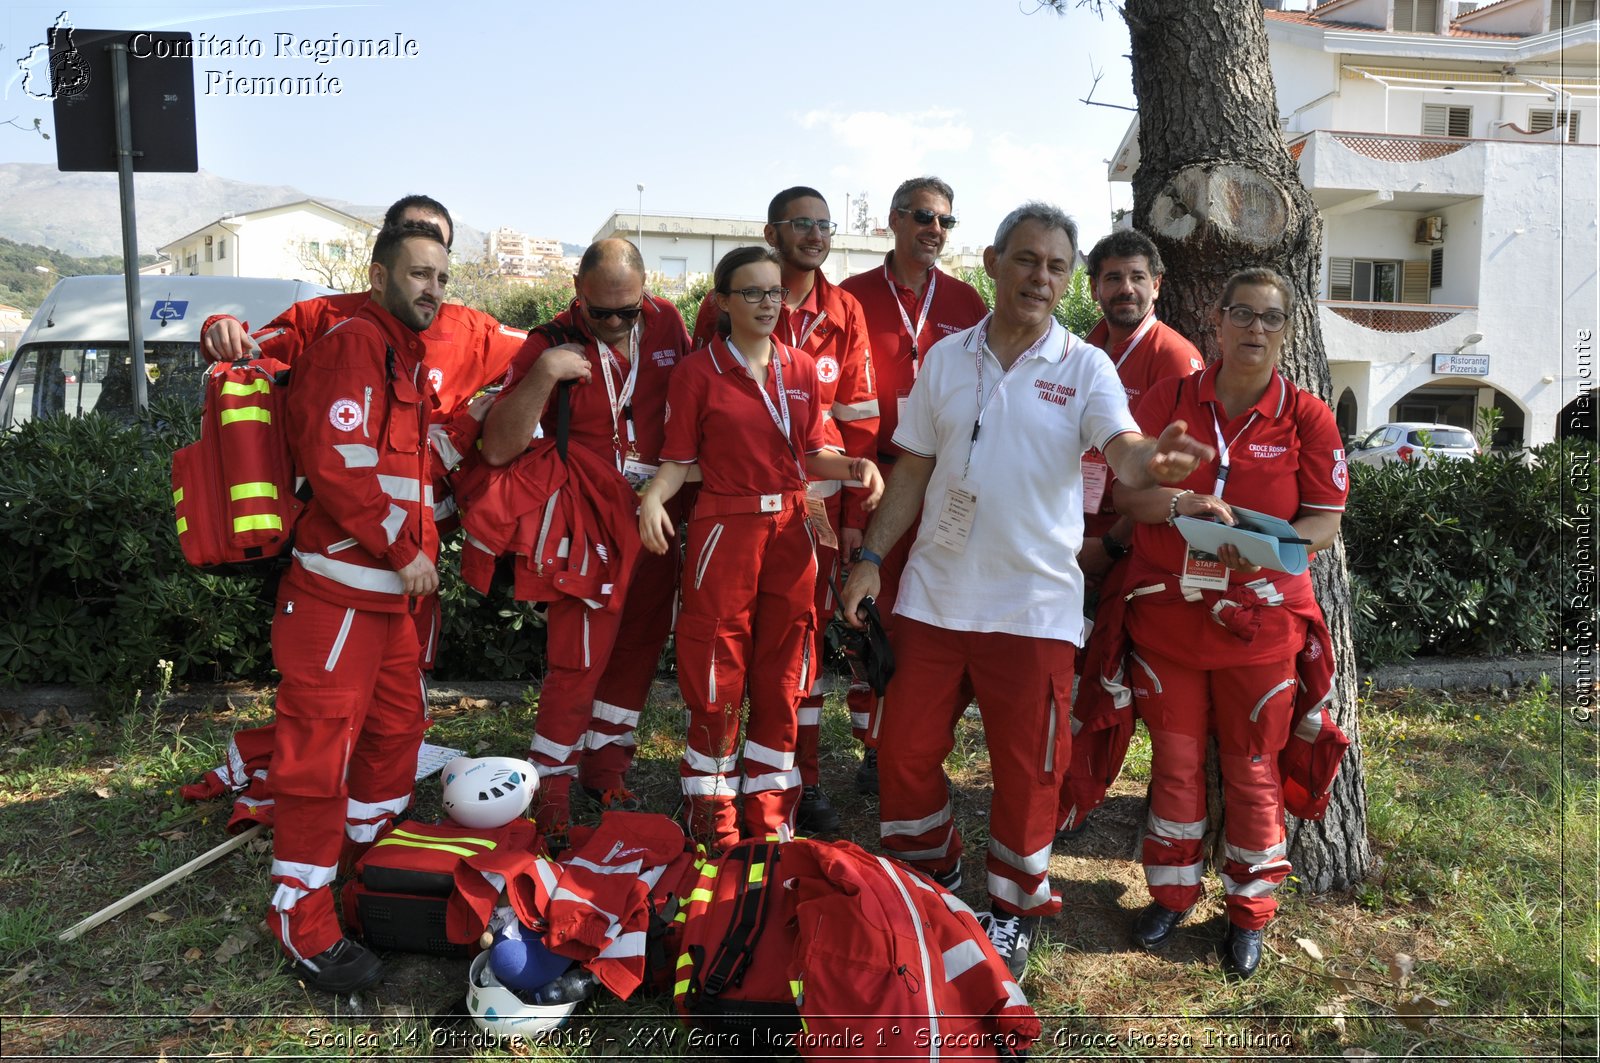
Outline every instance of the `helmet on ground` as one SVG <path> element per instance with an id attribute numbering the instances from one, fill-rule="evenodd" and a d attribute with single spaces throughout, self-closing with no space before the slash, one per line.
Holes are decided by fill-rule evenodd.
<path id="1" fill-rule="evenodd" d="M 536 769 L 528 761 L 507 757 L 457 757 L 444 766 L 442 775 L 443 783 L 442 806 L 449 819 L 462 826 L 483 829 L 505 826 L 526 811 L 538 786 Z"/>
<path id="2" fill-rule="evenodd" d="M 505 1038 L 519 1037 L 530 1038 L 560 1027 L 577 1007 L 578 1001 L 549 1005 L 529 1004 L 499 982 L 489 965 L 490 953 L 479 953 L 470 965 L 467 1010 L 477 1026 L 490 1035 Z"/>

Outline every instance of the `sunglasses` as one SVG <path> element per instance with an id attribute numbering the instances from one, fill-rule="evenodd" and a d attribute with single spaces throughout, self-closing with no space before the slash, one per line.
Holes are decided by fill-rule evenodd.
<path id="1" fill-rule="evenodd" d="M 948 231 L 957 226 L 958 220 L 955 216 L 948 214 L 940 214 L 925 208 L 919 208 L 914 210 L 905 208 L 894 208 L 902 214 L 910 216 L 918 226 L 925 226 L 937 220 L 941 229 Z"/>
<path id="2" fill-rule="evenodd" d="M 1269 333 L 1280 332 L 1285 326 L 1288 317 L 1284 312 L 1273 309 L 1263 312 L 1258 312 L 1243 304 L 1236 304 L 1224 308 L 1230 322 L 1236 327 L 1248 330 L 1258 318 L 1264 330 Z"/>
<path id="3" fill-rule="evenodd" d="M 630 322 L 637 318 L 642 311 L 642 304 L 629 307 L 613 308 L 602 307 L 585 304 L 584 308 L 587 315 L 594 321 L 602 321 L 614 317 L 624 322 Z"/>
<path id="4" fill-rule="evenodd" d="M 836 222 L 829 220 L 820 220 L 807 217 L 798 217 L 774 223 L 778 224 L 787 224 L 793 227 L 796 232 L 804 234 L 809 232 L 814 228 L 818 230 L 824 235 L 830 235 L 836 231 L 838 227 Z"/>

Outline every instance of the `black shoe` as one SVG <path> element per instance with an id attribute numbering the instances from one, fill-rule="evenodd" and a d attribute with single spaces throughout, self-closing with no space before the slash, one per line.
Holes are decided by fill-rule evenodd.
<path id="1" fill-rule="evenodd" d="M 861 762 L 855 774 L 855 787 L 858 792 L 864 794 L 879 794 L 878 765 L 878 752 L 876 748 L 865 748 Z"/>
<path id="2" fill-rule="evenodd" d="M 1132 929 L 1131 936 L 1134 943 L 1149 951 L 1164 944 L 1192 909 L 1173 911 L 1158 903 L 1151 903 L 1138 916 Z"/>
<path id="3" fill-rule="evenodd" d="M 1026 917 L 993 910 L 979 913 L 977 918 L 999 956 L 1005 962 L 1010 973 L 1020 983 L 1024 974 L 1032 942 L 1037 937 L 1040 920 L 1036 917 Z"/>
<path id="4" fill-rule="evenodd" d="M 958 892 L 963 883 L 963 878 L 961 866 L 958 862 L 954 867 L 943 873 L 929 873 L 929 877 L 937 884 L 946 890 L 952 893 Z"/>
<path id="5" fill-rule="evenodd" d="M 1229 923 L 1222 945 L 1222 963 L 1225 971 L 1242 979 L 1253 975 L 1260 963 L 1262 952 L 1263 931 L 1259 929 L 1245 929 Z"/>
<path id="6" fill-rule="evenodd" d="M 362 989 L 379 981 L 383 973 L 382 965 L 377 956 L 363 945 L 345 936 L 324 952 L 292 964 L 293 972 L 310 986 L 330 993 L 342 994 Z"/>
<path id="7" fill-rule="evenodd" d="M 1070 827 L 1062 826 L 1055 835 L 1055 842 L 1063 842 L 1081 835 L 1087 826 L 1087 815 L 1077 820 L 1075 824 Z"/>
<path id="8" fill-rule="evenodd" d="M 837 831 L 841 824 L 839 813 L 819 786 L 803 786 L 800 799 L 796 811 L 796 827 L 803 834 L 813 834 Z"/>

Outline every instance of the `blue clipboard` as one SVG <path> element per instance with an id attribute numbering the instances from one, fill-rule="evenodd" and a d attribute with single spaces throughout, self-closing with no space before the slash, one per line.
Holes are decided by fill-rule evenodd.
<path id="1" fill-rule="evenodd" d="M 1232 511 L 1237 523 L 1233 527 L 1217 521 L 1180 515 L 1173 523 L 1189 545 L 1197 550 L 1214 555 L 1223 544 L 1230 544 L 1236 547 L 1243 558 L 1261 567 L 1297 576 L 1309 568 L 1308 545 L 1288 522 L 1276 517 L 1233 505 Z"/>

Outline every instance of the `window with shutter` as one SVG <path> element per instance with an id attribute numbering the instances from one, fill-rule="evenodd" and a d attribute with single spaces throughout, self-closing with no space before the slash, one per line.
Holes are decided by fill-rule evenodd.
<path id="1" fill-rule="evenodd" d="M 1430 260 L 1405 261 L 1402 265 L 1402 281 L 1399 301 L 1404 303 L 1425 304 L 1429 302 Z"/>
<path id="2" fill-rule="evenodd" d="M 1436 0 L 1395 0 L 1394 7 L 1393 30 L 1423 33 L 1437 33 L 1438 4 Z"/>
<path id="3" fill-rule="evenodd" d="M 1596 16 L 1596 7 L 1595 0 L 1553 0 L 1550 7 L 1550 30 L 1557 30 L 1594 20 Z"/>
<path id="4" fill-rule="evenodd" d="M 1329 285 L 1329 299 L 1365 302 L 1427 302 L 1426 280 L 1428 261 L 1419 259 L 1416 264 L 1391 260 L 1377 260 L 1342 257 L 1330 257 L 1328 265 Z M 1421 266 L 1421 297 L 1415 299 L 1407 295 L 1418 282 L 1412 278 L 1412 265 Z"/>
<path id="5" fill-rule="evenodd" d="M 1471 107 L 1430 104 L 1424 104 L 1422 130 L 1423 136 L 1454 137 L 1466 138 L 1471 136 Z"/>
<path id="6" fill-rule="evenodd" d="M 1348 258 L 1329 258 L 1329 298 L 1335 300 L 1353 300 L 1352 287 L 1352 260 Z"/>
<path id="7" fill-rule="evenodd" d="M 1428 283 L 1429 289 L 1436 289 L 1442 287 L 1443 281 L 1444 248 L 1435 246 L 1430 253 Z"/>

